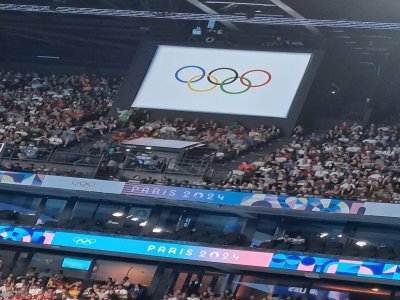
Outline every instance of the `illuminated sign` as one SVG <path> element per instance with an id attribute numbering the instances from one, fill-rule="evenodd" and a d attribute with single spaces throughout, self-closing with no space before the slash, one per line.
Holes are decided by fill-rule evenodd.
<path id="1" fill-rule="evenodd" d="M 226 205 L 236 205 L 256 207 L 271 209 L 280 209 L 296 211 L 317 212 L 321 212 L 334 214 L 355 215 L 363 215 L 399 218 L 400 204 L 353 201 L 312 197 L 298 197 L 270 194 L 262 194 L 247 192 L 239 192 L 168 186 L 145 184 L 130 182 L 113 181 L 46 175 L 18 172 L 0 171 L 0 183 L 15 185 L 36 187 L 53 188 L 76 191 L 80 191 L 146 197 L 166 200 L 183 201 L 188 201 L 200 203 L 208 203 Z"/>
<path id="2" fill-rule="evenodd" d="M 37 244 L 78 249 L 135 255 L 157 258 L 164 258 L 187 261 L 213 263 L 281 270 L 286 270 L 358 277 L 381 279 L 400 280 L 400 265 L 391 262 L 360 260 L 351 260 L 331 257 L 300 255 L 296 253 L 284 252 L 279 251 L 274 253 L 248 250 L 241 250 L 191 245 L 177 243 L 146 240 L 135 238 L 118 237 L 51 230 L 46 230 L 6 226 L 0 226 L 0 240 L 17 242 L 22 243 Z"/>
<path id="3" fill-rule="evenodd" d="M 82 270 L 89 270 L 90 266 L 92 262 L 91 260 L 86 260 L 71 258 L 64 258 L 62 264 L 62 268 L 66 268 Z"/>

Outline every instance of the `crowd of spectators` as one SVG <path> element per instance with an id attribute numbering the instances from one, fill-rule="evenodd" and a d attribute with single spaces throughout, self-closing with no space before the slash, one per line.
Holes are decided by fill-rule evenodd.
<path id="1" fill-rule="evenodd" d="M 124 111 L 120 111 L 120 115 L 124 115 L 124 120 L 118 119 L 118 128 L 112 135 L 112 141 L 108 141 L 102 140 L 95 143 L 92 148 L 93 153 L 106 153 L 108 161 L 103 165 L 111 170 L 111 174 L 118 172 L 126 158 L 126 154 L 121 147 L 121 143 L 127 143 L 131 140 L 146 137 L 174 140 L 197 142 L 201 142 L 208 145 L 208 154 L 214 153 L 214 159 L 219 162 L 234 159 L 270 141 L 280 135 L 280 130 L 274 126 L 267 128 L 262 126 L 248 130 L 243 126 L 237 123 L 225 126 L 221 126 L 217 123 L 213 121 L 206 122 L 199 119 L 190 122 L 178 117 L 172 121 L 165 119 L 152 122 L 147 122 L 148 116 L 148 112 L 131 109 Z M 167 162 L 164 158 L 153 155 L 140 152 L 135 155 L 132 151 L 129 155 L 131 160 L 128 167 L 143 167 L 147 169 L 163 171 Z"/>
<path id="2" fill-rule="evenodd" d="M 230 191 L 257 191 L 267 193 L 274 193 L 292 196 L 312 196 L 332 198 L 371 200 L 385 202 L 400 201 L 400 127 L 396 125 L 390 126 L 379 126 L 372 124 L 365 128 L 358 124 L 349 125 L 344 123 L 324 133 L 305 135 L 303 130 L 300 126 L 296 127 L 293 140 L 287 145 L 252 162 L 245 161 L 241 162 L 237 169 L 232 171 L 226 180 L 217 182 L 207 180 L 199 182 L 178 181 L 173 178 L 162 177 L 158 180 L 148 176 L 144 177 L 137 176 L 130 180 L 146 183 L 198 188 L 219 189 Z"/>
<path id="3" fill-rule="evenodd" d="M 198 276 L 189 282 L 185 285 L 183 290 L 176 290 L 164 296 L 162 300 L 234 300 L 236 299 L 231 289 L 227 289 L 222 293 L 217 293 L 210 287 L 206 288 L 202 286 L 201 281 Z M 282 299 L 289 300 L 294 300 L 294 298 L 288 297 L 280 298 L 269 296 L 268 299 L 273 300 L 278 300 Z M 244 299 L 248 300 L 255 300 L 257 299 L 253 296 Z M 260 300 L 267 300 L 267 296 L 262 298 L 257 298 Z"/>
<path id="4" fill-rule="evenodd" d="M 280 129 L 274 126 L 268 128 L 262 125 L 258 128 L 246 129 L 242 124 L 234 123 L 229 125 L 223 126 L 212 120 L 207 122 L 197 118 L 195 120 L 189 121 L 182 118 L 178 118 L 171 120 L 164 118 L 163 120 L 149 121 L 149 113 L 146 111 L 141 111 L 133 109 L 119 111 L 118 123 L 121 129 L 115 131 L 111 139 L 116 143 L 133 139 L 146 137 L 207 143 L 210 149 L 214 150 L 216 154 L 216 158 L 220 160 L 228 159 L 232 159 L 247 151 L 280 135 Z"/>
<path id="5" fill-rule="evenodd" d="M 119 281 L 115 281 L 111 278 L 101 282 L 84 283 L 80 279 L 69 281 L 61 269 L 55 275 L 48 268 L 38 273 L 34 267 L 27 271 L 26 276 L 15 276 L 12 274 L 0 278 L 0 300 L 90 300 L 132 300 L 155 299 L 148 294 L 146 287 L 140 284 L 131 284 L 128 276 Z M 203 287 L 199 278 L 191 280 L 182 290 L 173 291 L 164 296 L 162 300 L 235 300 L 232 290 L 227 289 L 222 293 L 215 293 L 211 287 Z M 258 300 L 276 299 L 295 300 L 290 297 L 279 298 L 263 297 Z M 249 296 L 248 300 L 256 300 L 255 296 Z"/>
<path id="6" fill-rule="evenodd" d="M 280 134 L 279 129 L 275 127 L 269 128 L 262 126 L 248 130 L 236 123 L 223 127 L 213 121 L 205 122 L 199 119 L 189 121 L 181 118 L 150 121 L 149 111 L 131 108 L 121 111 L 118 107 L 116 116 L 109 116 L 108 114 L 118 90 L 119 80 L 115 78 L 106 78 L 95 75 L 41 75 L 32 72 L 24 73 L 0 71 L 0 142 L 8 145 L 2 156 L 16 160 L 39 160 L 45 162 L 54 148 L 65 148 L 76 143 L 87 141 L 93 144 L 90 150 L 85 154 L 106 154 L 111 160 L 120 154 L 121 141 L 146 137 L 203 142 L 208 144 L 210 150 L 215 151 L 217 160 L 229 160 L 272 139 Z M 3 169 L 19 171 L 26 168 L 34 172 L 58 175 L 68 175 L 68 172 L 61 171 L 56 168 L 41 165 L 23 166 L 18 162 L 2 163 Z M 91 137 L 103 137 L 93 143 Z"/>
<path id="7" fill-rule="evenodd" d="M 164 296 L 163 300 L 233 300 L 235 299 L 233 295 L 232 290 L 226 289 L 222 294 L 215 293 L 211 287 L 203 288 L 201 281 L 197 276 L 196 278 L 187 283 L 183 290 L 176 290 Z"/>
<path id="8" fill-rule="evenodd" d="M 54 147 L 66 147 L 75 142 L 79 142 L 94 134 L 102 134 L 113 129 L 117 121 L 113 118 L 106 116 L 113 103 L 114 98 L 118 91 L 119 79 L 101 77 L 94 75 L 54 75 L 46 76 L 31 72 L 24 73 L 0 71 L 0 143 L 6 143 L 19 149 L 18 158 L 35 159 L 43 149 L 50 149 Z"/>
<path id="9" fill-rule="evenodd" d="M 79 299 L 96 300 L 122 300 L 145 299 L 147 290 L 142 284 L 134 284 L 130 283 L 129 278 L 125 277 L 120 281 L 117 282 L 110 278 L 103 282 L 98 282 L 89 284 L 85 284 L 79 280 L 71 282 L 64 275 L 63 271 L 61 270 L 54 274 L 47 268 L 41 272 L 37 272 L 33 266 L 25 275 L 17 277 L 12 274 L 0 279 L 0 300 L 75 300 Z"/>
<path id="10" fill-rule="evenodd" d="M 396 201 L 400 200 L 400 157 L 399 126 L 379 126 L 372 124 L 365 128 L 358 124 L 349 125 L 344 123 L 322 134 L 316 134 L 304 135 L 301 127 L 296 127 L 294 140 L 289 144 L 253 162 L 242 162 L 223 187 L 227 189 L 259 189 L 265 191 L 290 195 L 313 196 L 319 196 L 331 198 L 362 199 L 372 199 L 383 202 Z"/>
<path id="11" fill-rule="evenodd" d="M 84 141 L 93 136 L 104 136 L 109 134 L 110 138 L 100 139 L 93 144 L 89 154 L 105 154 L 116 172 L 124 158 L 120 150 L 121 142 L 144 137 L 204 142 L 215 154 L 215 159 L 220 161 L 236 159 L 250 149 L 256 149 L 258 145 L 268 142 L 280 134 L 279 129 L 274 126 L 267 128 L 262 126 L 248 130 L 238 123 L 222 126 L 213 121 L 206 122 L 199 119 L 190 121 L 182 119 L 150 121 L 149 111 L 133 109 L 118 110 L 118 115 L 114 117 L 107 116 L 117 92 L 119 82 L 116 78 L 108 79 L 94 75 L 84 75 L 41 76 L 35 73 L 17 73 L 0 71 L 0 141 L 18 150 L 15 158 L 33 160 L 48 150 L 57 147 L 67 147 L 71 144 Z M 305 196 L 320 196 L 334 198 L 374 199 L 382 202 L 400 201 L 400 147 L 398 126 L 379 126 L 372 124 L 365 128 L 358 124 L 350 125 L 344 123 L 324 133 L 305 135 L 303 129 L 299 126 L 295 129 L 293 141 L 284 147 L 262 157 L 257 161 L 243 161 L 236 170 L 232 171 L 226 181 L 216 182 L 205 181 L 195 183 L 208 188 L 218 187 L 228 190 L 259 190 L 265 192 Z M 172 178 L 154 179 L 146 177 L 134 179 L 147 183 L 189 186 L 194 183 L 184 181 L 179 183 Z M 55 169 L 31 165 L 29 171 L 59 175 L 67 175 Z M 24 170 L 30 167 L 22 166 L 18 162 L 2 166 L 4 170 Z"/>

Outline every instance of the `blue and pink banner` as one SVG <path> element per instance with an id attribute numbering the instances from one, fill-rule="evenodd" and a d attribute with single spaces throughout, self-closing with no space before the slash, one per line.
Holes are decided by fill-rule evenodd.
<path id="1" fill-rule="evenodd" d="M 269 194 L 259 194 L 247 192 L 237 192 L 214 190 L 187 188 L 169 186 L 133 183 L 128 182 L 123 187 L 122 194 L 128 195 L 168 199 L 182 201 L 191 201 L 230 205 L 236 205 L 282 209 L 286 209 L 306 211 L 336 213 L 361 215 L 365 214 L 365 203 L 360 201 L 347 201 L 335 199 L 308 198 L 298 197 L 292 197 Z"/>
<path id="2" fill-rule="evenodd" d="M 127 182 L 113 181 L 46 175 L 42 175 L 30 173 L 0 171 L 0 184 L 28 186 L 40 188 L 52 188 L 77 191 L 96 192 L 110 194 L 118 194 L 169 200 L 219 204 L 224 205 L 236 205 L 274 209 L 281 209 L 297 211 L 322 212 L 327 213 L 355 215 L 363 215 L 400 218 L 400 204 L 378 203 L 373 202 L 353 201 L 312 197 L 297 197 L 269 194 L 261 194 L 246 192 L 239 192 L 192 188 L 144 184 L 133 182 Z"/>
<path id="3" fill-rule="evenodd" d="M 400 265 L 393 262 L 381 261 L 357 260 L 342 259 L 335 257 L 314 256 L 287 252 L 264 252 L 248 250 L 227 249 L 223 248 L 200 246 L 167 242 L 146 240 L 135 238 L 119 237 L 68 232 L 55 230 L 35 229 L 0 225 L 0 241 L 8 241 L 19 243 L 53 246 L 57 247 L 111 253 L 119 253 L 128 255 L 139 256 L 150 259 L 161 258 L 173 259 L 177 262 L 185 261 L 194 263 L 198 262 L 224 264 L 240 267 L 254 267 L 269 270 L 288 270 L 302 272 L 310 272 L 331 275 L 341 275 L 346 276 L 379 279 L 400 280 Z"/>

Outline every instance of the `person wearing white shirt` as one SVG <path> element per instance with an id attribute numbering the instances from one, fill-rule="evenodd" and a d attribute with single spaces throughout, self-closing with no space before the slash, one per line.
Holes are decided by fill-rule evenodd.
<path id="1" fill-rule="evenodd" d="M 350 146 L 346 148 L 347 153 L 348 152 L 355 153 L 360 151 L 361 149 L 360 147 L 356 146 Z"/>
<path id="2" fill-rule="evenodd" d="M 367 178 L 377 180 L 382 177 L 382 175 L 377 173 L 373 174 L 372 174 Z"/>
<path id="3" fill-rule="evenodd" d="M 21 281 L 15 284 L 15 287 L 18 289 L 22 288 L 22 285 L 23 287 L 26 283 L 26 281 L 27 280 L 23 279 Z"/>
<path id="4" fill-rule="evenodd" d="M 364 140 L 363 139 L 363 143 L 376 144 L 377 142 L 377 140 L 373 138 L 369 138 Z"/>
<path id="5" fill-rule="evenodd" d="M 7 287 L 9 286 L 3 285 L 1 286 L 0 287 L 0 294 L 2 294 L 6 292 L 7 291 Z"/>
<path id="6" fill-rule="evenodd" d="M 306 157 L 299 159 L 297 162 L 298 167 L 301 169 L 309 169 L 311 166 L 311 160 Z"/>
<path id="7" fill-rule="evenodd" d="M 62 139 L 57 136 L 58 135 L 54 135 L 49 139 L 49 143 L 54 146 L 59 146 L 63 143 Z"/>
<path id="8" fill-rule="evenodd" d="M 42 292 L 42 289 L 39 287 L 35 285 L 32 285 L 28 292 L 30 295 L 35 296 Z"/>
<path id="9" fill-rule="evenodd" d="M 99 299 L 103 299 L 104 298 L 108 295 L 108 291 L 106 289 L 102 288 L 101 290 L 96 292 L 97 296 L 98 294 Z"/>
<path id="10" fill-rule="evenodd" d="M 128 292 L 122 285 L 118 285 L 118 286 L 115 290 L 115 292 L 119 299 L 127 299 L 128 297 Z"/>

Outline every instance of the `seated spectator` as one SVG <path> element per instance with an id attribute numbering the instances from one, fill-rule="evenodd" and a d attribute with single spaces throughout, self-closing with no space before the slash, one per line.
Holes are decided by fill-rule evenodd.
<path id="1" fill-rule="evenodd" d="M 295 245 L 304 245 L 305 243 L 305 239 L 299 235 L 295 238 L 291 239 L 291 243 Z"/>
<path id="2" fill-rule="evenodd" d="M 125 139 L 126 135 L 126 132 L 122 131 L 117 131 L 113 133 L 112 138 L 114 142 L 118 143 Z"/>
<path id="3" fill-rule="evenodd" d="M 142 300 L 145 299 L 146 295 L 146 291 L 145 287 L 140 284 L 135 284 L 135 285 L 132 290 L 131 288 L 130 294 L 132 299 Z"/>
<path id="4" fill-rule="evenodd" d="M 243 161 L 245 162 L 241 162 L 243 163 L 239 165 L 238 170 L 240 171 L 251 172 L 255 170 L 256 168 L 253 164 L 249 164 L 247 161 Z"/>

